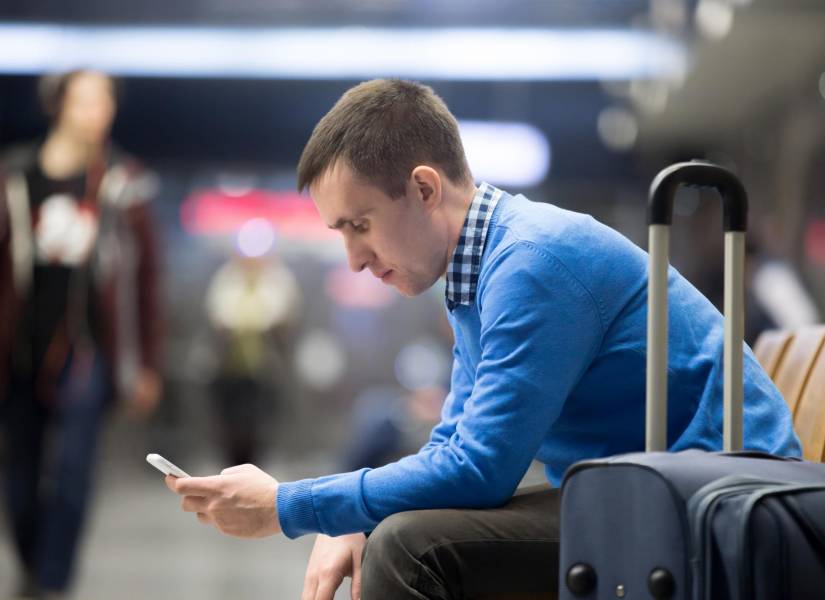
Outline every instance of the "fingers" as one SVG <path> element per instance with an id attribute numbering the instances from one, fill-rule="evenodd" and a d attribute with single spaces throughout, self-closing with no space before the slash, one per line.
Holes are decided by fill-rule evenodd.
<path id="1" fill-rule="evenodd" d="M 213 523 L 210 517 L 206 513 L 198 512 L 196 516 L 199 522 L 206 525 L 209 525 L 214 524 Z"/>
<path id="2" fill-rule="evenodd" d="M 351 600 L 361 600 L 361 552 L 353 552 L 353 568 L 351 586 L 350 595 L 351 593 Z"/>
<path id="3" fill-rule="evenodd" d="M 304 581 L 304 585 L 301 596 L 301 600 L 315 600 L 316 593 L 318 584 L 317 578 L 307 575 Z"/>
<path id="4" fill-rule="evenodd" d="M 180 495 L 189 496 L 197 496 L 208 497 L 214 495 L 219 494 L 225 484 L 225 480 L 220 475 L 207 477 L 191 477 L 176 479 L 173 486 L 168 487 Z M 167 479 L 167 486 L 169 484 Z"/>
<path id="5" fill-rule="evenodd" d="M 204 513 L 208 513 L 208 501 L 206 498 L 197 496 L 184 496 L 181 501 L 181 506 L 184 512 Z"/>
<path id="6" fill-rule="evenodd" d="M 343 576 L 336 572 L 330 571 L 326 571 L 319 574 L 307 574 L 304 583 L 301 600 L 333 600 L 335 593 L 343 581 Z"/>
<path id="7" fill-rule="evenodd" d="M 323 579 L 319 582 L 318 587 L 313 600 L 334 600 L 334 596 L 336 591 L 343 581 L 343 576 L 330 574 L 327 578 Z"/>

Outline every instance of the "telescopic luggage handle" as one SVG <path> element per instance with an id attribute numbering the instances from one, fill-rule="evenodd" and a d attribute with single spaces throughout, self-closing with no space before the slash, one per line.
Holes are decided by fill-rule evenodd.
<path id="1" fill-rule="evenodd" d="M 693 161 L 675 164 L 662 170 L 655 178 L 650 188 L 648 208 L 649 242 L 649 272 L 646 395 L 646 451 L 662 451 L 667 450 L 668 281 L 669 235 L 675 194 L 681 186 L 714 188 L 723 199 L 723 223 L 725 235 L 724 350 L 724 451 L 741 450 L 743 443 L 743 388 L 744 292 L 744 261 L 748 203 L 746 191 L 737 177 L 725 168 L 705 161 Z"/>

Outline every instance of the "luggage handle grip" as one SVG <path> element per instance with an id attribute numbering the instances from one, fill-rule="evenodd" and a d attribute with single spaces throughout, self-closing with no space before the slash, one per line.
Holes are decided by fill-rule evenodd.
<path id="1" fill-rule="evenodd" d="M 715 189 L 723 199 L 723 231 L 746 231 L 748 206 L 747 195 L 743 185 L 733 173 L 722 167 L 706 161 L 695 160 L 688 162 L 678 163 L 664 169 L 656 177 L 651 185 L 648 208 L 648 225 L 671 225 L 674 199 L 677 191 L 682 186 L 706 189 Z"/>

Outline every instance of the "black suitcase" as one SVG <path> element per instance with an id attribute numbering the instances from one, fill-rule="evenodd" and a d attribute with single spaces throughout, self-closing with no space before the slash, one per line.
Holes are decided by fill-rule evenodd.
<path id="1" fill-rule="evenodd" d="M 687 599 L 792 600 L 825 598 L 825 465 L 755 453 L 735 452 L 742 447 L 744 240 L 748 199 L 740 182 L 731 172 L 710 163 L 696 161 L 674 165 L 661 172 L 651 186 L 649 214 L 650 234 L 650 265 L 648 331 L 646 452 L 576 463 L 567 472 L 563 483 L 561 513 L 560 598 L 565 599 Z M 697 450 L 674 453 L 664 452 L 666 439 L 667 299 L 667 246 L 674 194 L 681 185 L 717 188 L 724 202 L 725 256 L 725 453 L 709 453 Z"/>

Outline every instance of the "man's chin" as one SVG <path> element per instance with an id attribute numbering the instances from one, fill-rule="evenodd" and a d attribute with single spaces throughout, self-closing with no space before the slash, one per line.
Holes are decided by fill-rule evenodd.
<path id="1" fill-rule="evenodd" d="M 424 285 L 411 285 L 405 281 L 406 284 L 396 285 L 398 284 L 392 284 L 401 296 L 409 298 L 415 297 L 427 291 L 434 284 Z"/>

